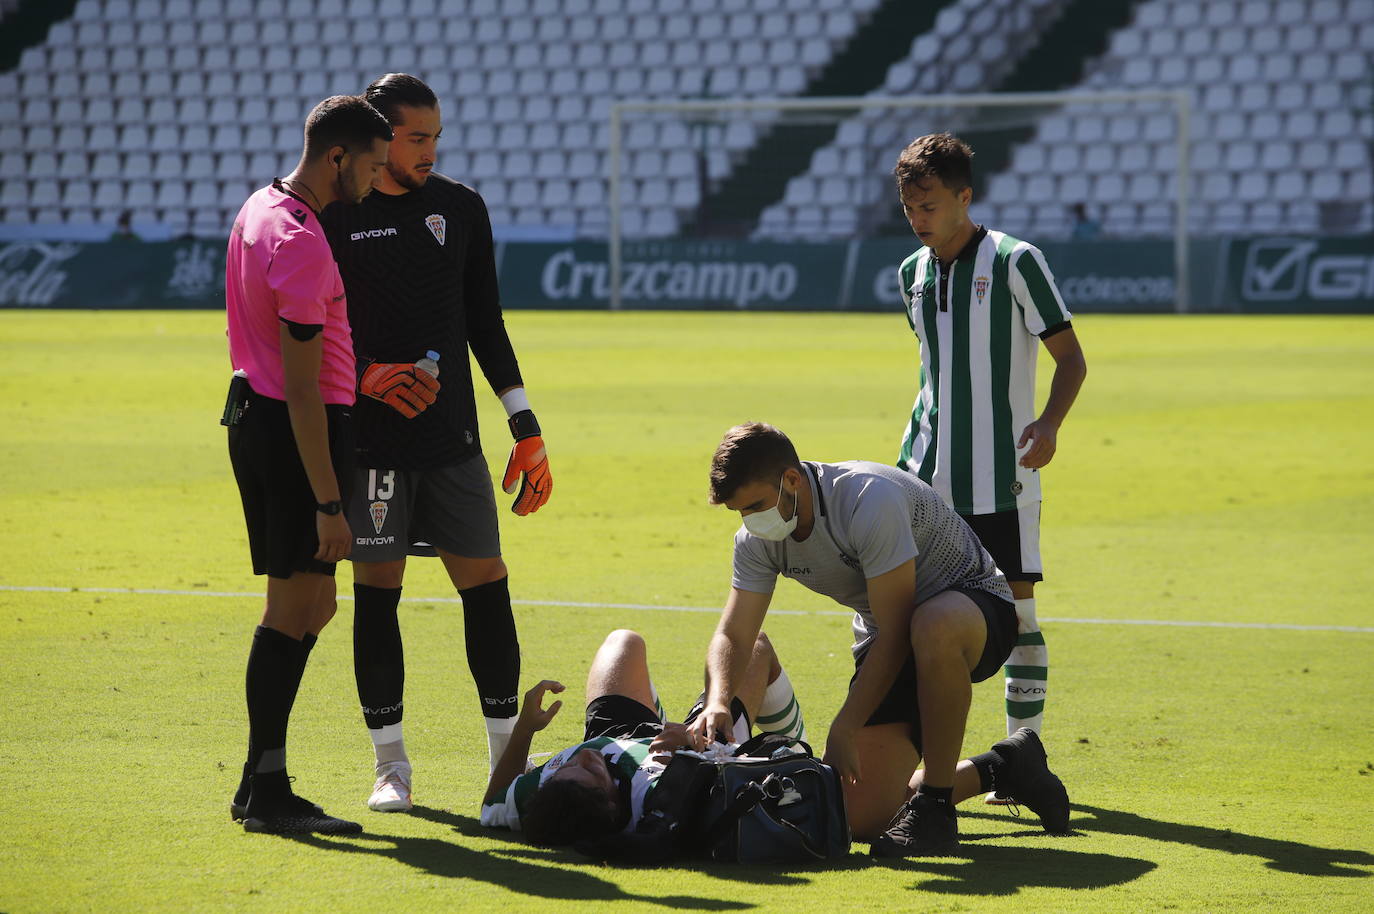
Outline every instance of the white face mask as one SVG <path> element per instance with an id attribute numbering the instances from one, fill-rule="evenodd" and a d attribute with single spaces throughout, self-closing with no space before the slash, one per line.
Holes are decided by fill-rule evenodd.
<path id="1" fill-rule="evenodd" d="M 799 500 L 794 495 L 794 505 L 791 518 L 784 520 L 779 509 L 783 490 L 780 479 L 778 499 L 778 504 L 771 508 L 744 516 L 742 520 L 747 531 L 756 537 L 771 541 L 782 541 L 797 528 Z"/>

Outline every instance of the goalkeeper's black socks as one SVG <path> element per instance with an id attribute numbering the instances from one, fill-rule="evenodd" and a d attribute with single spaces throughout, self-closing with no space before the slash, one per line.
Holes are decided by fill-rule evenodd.
<path id="1" fill-rule="evenodd" d="M 354 583 L 355 601 L 353 635 L 355 677 L 364 719 L 370 731 L 401 722 L 403 714 L 403 696 L 405 675 L 403 646 L 398 617 L 398 607 L 402 588 L 380 588 Z"/>
<path id="2" fill-rule="evenodd" d="M 519 643 L 508 590 L 508 577 L 459 591 L 463 606 L 467 660 L 476 685 L 484 717 L 512 718 L 518 711 L 517 693 L 520 669 Z"/>
<path id="3" fill-rule="evenodd" d="M 520 670 L 520 653 L 517 633 L 510 600 L 507 576 L 498 580 L 459 591 L 463 604 L 467 661 L 476 685 L 488 736 L 489 766 L 493 771 L 508 743 L 518 709 L 517 694 Z"/>

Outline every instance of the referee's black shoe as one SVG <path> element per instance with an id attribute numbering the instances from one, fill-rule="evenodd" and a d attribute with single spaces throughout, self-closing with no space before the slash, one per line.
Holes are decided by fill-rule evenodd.
<path id="1" fill-rule="evenodd" d="M 315 833 L 329 835 L 350 835 L 362 833 L 363 829 L 361 824 L 334 817 L 324 813 L 319 806 L 302 797 L 292 794 L 284 799 L 270 804 L 254 804 L 251 799 L 243 821 L 244 829 L 249 832 L 276 834 L 292 834 Z"/>
<path id="2" fill-rule="evenodd" d="M 293 834 L 316 833 L 330 835 L 348 835 L 362 833 L 361 824 L 337 818 L 324 813 L 321 807 L 295 794 L 290 787 L 290 783 L 284 771 L 252 776 L 252 792 L 244 810 L 243 825 L 247 832 L 278 834 Z"/>
<path id="3" fill-rule="evenodd" d="M 904 803 L 892 820 L 887 830 L 873 842 L 870 851 L 873 856 L 882 857 L 948 856 L 957 854 L 959 845 L 957 821 L 953 804 L 942 804 L 918 793 Z"/>
<path id="4" fill-rule="evenodd" d="M 231 801 L 230 807 L 231 819 L 236 823 L 242 823 L 247 816 L 247 803 L 240 803 L 236 801 Z M 311 804 L 318 815 L 324 815 L 323 808 L 315 804 Z"/>
<path id="5" fill-rule="evenodd" d="M 1026 806 L 1039 817 L 1045 831 L 1054 834 L 1069 833 L 1069 799 L 1062 781 L 1048 768 L 1046 752 L 1036 732 L 1024 727 L 992 746 L 992 751 L 1003 759 L 1004 764 L 995 769 L 995 790 L 1000 795 L 1009 795 L 1015 802 Z"/>
<path id="6" fill-rule="evenodd" d="M 245 763 L 241 782 L 230 804 L 231 820 L 236 823 L 241 823 L 246 818 L 248 803 L 251 793 L 251 775 L 249 765 Z M 324 815 L 323 809 L 316 804 L 312 804 L 319 815 Z M 288 784 L 295 778 L 288 778 Z"/>

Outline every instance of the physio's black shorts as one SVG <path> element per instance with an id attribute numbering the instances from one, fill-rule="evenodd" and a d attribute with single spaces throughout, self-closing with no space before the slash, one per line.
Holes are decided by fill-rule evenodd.
<path id="1" fill-rule="evenodd" d="M 978 664 L 970 674 L 970 680 L 976 683 L 991 677 L 1005 662 L 1016 643 L 1018 627 L 1014 604 L 987 592 L 978 589 L 957 587 L 952 589 L 970 598 L 981 610 L 985 620 L 987 631 L 984 649 Z M 917 690 L 917 678 L 914 657 L 909 651 L 894 683 L 865 724 L 869 726 L 898 722 L 910 723 L 910 737 L 918 752 L 922 751 L 920 714 Z M 851 687 L 865 659 L 865 654 L 855 659 L 855 675 L 851 678 Z"/>
<path id="2" fill-rule="evenodd" d="M 228 429 L 229 454 L 243 505 L 254 573 L 284 579 L 299 571 L 334 575 L 335 564 L 317 561 L 316 500 L 300 458 L 285 402 L 252 392 L 241 423 Z M 351 406 L 326 405 L 331 459 L 343 500 L 347 501 L 353 477 L 352 468 L 354 453 Z"/>
<path id="3" fill-rule="evenodd" d="M 588 702 L 585 714 L 584 741 L 600 737 L 623 739 L 637 739 L 655 737 L 663 730 L 663 724 L 656 711 L 627 696 L 613 693 L 597 697 Z M 741 701 L 735 697 L 730 705 L 735 719 L 736 742 L 741 742 L 748 738 L 750 726 L 749 718 Z M 690 726 L 705 707 L 700 698 L 685 718 L 684 723 Z"/>

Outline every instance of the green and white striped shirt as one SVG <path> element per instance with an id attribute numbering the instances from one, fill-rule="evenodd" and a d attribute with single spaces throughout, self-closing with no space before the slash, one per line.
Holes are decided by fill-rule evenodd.
<path id="1" fill-rule="evenodd" d="M 1072 317 L 1058 291 L 1040 250 L 1022 240 L 980 227 L 968 244 L 950 263 L 941 262 L 927 246 L 910 256 L 899 266 L 899 283 L 910 324 L 920 342 L 920 388 L 903 439 L 898 465 L 927 482 L 960 514 L 987 514 L 1036 503 L 1041 499 L 1038 472 L 1018 466 L 1017 438 L 1035 416 L 1035 374 L 1039 340 L 1067 328 Z"/>
<path id="2" fill-rule="evenodd" d="M 624 830 L 631 831 L 642 816 L 644 801 L 666 766 L 648 756 L 653 737 L 634 739 L 597 737 L 559 751 L 542 765 L 514 779 L 501 798 L 482 807 L 480 822 L 485 827 L 503 827 L 518 830 L 530 799 L 544 782 L 583 749 L 592 749 L 602 752 L 608 767 L 620 782 L 628 782 L 631 815 Z"/>

